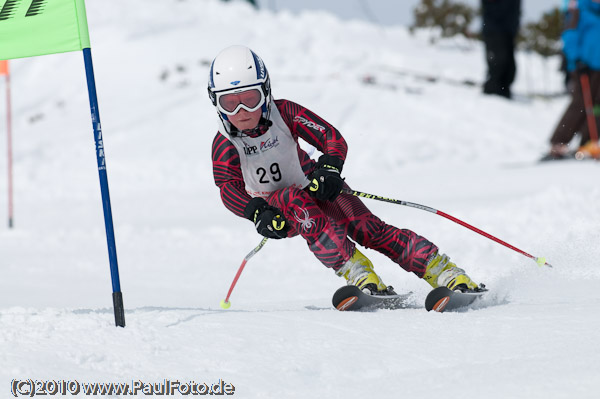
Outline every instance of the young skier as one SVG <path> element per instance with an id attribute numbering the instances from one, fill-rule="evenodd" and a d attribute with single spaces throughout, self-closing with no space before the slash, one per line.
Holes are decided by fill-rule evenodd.
<path id="1" fill-rule="evenodd" d="M 209 97 L 216 108 L 219 119 L 219 129 L 213 141 L 212 156 L 214 178 L 224 204 L 230 211 L 253 222 L 259 234 L 272 239 L 279 239 L 301 235 L 306 241 L 310 250 L 321 263 L 346 279 L 348 285 L 355 285 L 365 292 L 381 294 L 393 294 L 393 288 L 386 286 L 374 271 L 371 261 L 358 250 L 356 243 L 384 254 L 404 269 L 427 281 L 432 287 L 445 286 L 453 290 L 477 289 L 477 285 L 445 255 L 439 253 L 435 244 L 407 229 L 399 229 L 385 223 L 369 211 L 359 198 L 348 194 L 340 194 L 343 187 L 348 187 L 341 175 L 347 151 L 347 144 L 338 130 L 308 109 L 291 101 L 272 99 L 269 75 L 261 58 L 245 46 L 231 46 L 220 52 L 211 65 L 208 86 Z M 298 144 L 299 137 L 323 153 L 315 163 Z"/>

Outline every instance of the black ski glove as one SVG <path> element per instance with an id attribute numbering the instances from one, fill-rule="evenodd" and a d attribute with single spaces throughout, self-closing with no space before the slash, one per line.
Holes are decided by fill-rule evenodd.
<path id="1" fill-rule="evenodd" d="M 269 205 L 263 198 L 257 197 L 251 200 L 244 210 L 244 216 L 255 224 L 257 232 L 263 236 L 268 238 L 277 239 L 286 238 L 289 226 L 281 211 L 277 208 Z"/>
<path id="2" fill-rule="evenodd" d="M 589 76 L 590 71 L 590 67 L 585 63 L 579 60 L 577 61 L 576 62 L 576 70 L 577 74 L 581 75 L 584 74 L 588 74 Z"/>
<path id="3" fill-rule="evenodd" d="M 336 157 L 325 154 L 318 159 L 317 167 L 309 177 L 310 182 L 309 186 L 309 193 L 313 196 L 320 200 L 327 201 L 334 201 L 341 192 L 344 182 L 340 175 L 343 165 L 343 161 Z"/>

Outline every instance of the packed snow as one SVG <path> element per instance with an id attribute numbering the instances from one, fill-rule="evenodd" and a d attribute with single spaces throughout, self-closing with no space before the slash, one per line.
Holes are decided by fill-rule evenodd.
<path id="1" fill-rule="evenodd" d="M 15 227 L 0 226 L 0 396 L 9 397 L 17 380 L 130 383 L 175 381 L 228 385 L 234 397 L 247 398 L 426 398 L 469 395 L 485 398 L 596 398 L 600 363 L 597 341 L 600 319 L 595 303 L 600 300 L 599 236 L 600 190 L 596 182 L 599 165 L 593 161 L 535 164 L 547 148 L 549 136 L 569 101 L 564 94 L 558 59 L 519 52 L 514 101 L 480 94 L 485 72 L 482 44 L 462 39 L 435 40 L 434 30 L 411 35 L 404 26 L 384 28 L 357 21 L 344 22 L 325 12 L 300 13 L 256 11 L 243 2 L 197 1 L 87 0 L 87 6 L 127 327 L 114 327 L 108 255 L 82 54 L 70 53 L 11 61 L 14 147 Z M 331 294 L 345 282 L 316 261 L 301 238 L 270 241 L 249 261 L 231 297 L 231 309 L 219 307 L 244 256 L 261 241 L 252 224 L 227 212 L 213 183 L 210 150 L 217 127 L 216 113 L 206 95 L 207 68 L 219 50 L 232 44 L 245 44 L 260 54 L 270 71 L 274 97 L 291 99 L 313 110 L 341 130 L 350 147 L 343 174 L 354 189 L 433 207 L 473 225 L 529 253 L 545 257 L 554 267 L 539 267 L 534 261 L 448 220 L 418 209 L 365 200 L 370 209 L 390 224 L 411 229 L 433 241 L 476 281 L 485 283 L 491 292 L 476 306 L 466 312 L 428 313 L 422 308 L 361 313 L 339 312 L 331 307 Z M 383 280 L 400 292 L 412 291 L 421 305 L 430 286 L 378 253 L 365 249 Z M 0 220 L 7 220 L 7 162 L 0 162 Z M 6 154 L 5 125 L 2 111 L 0 154 Z"/>

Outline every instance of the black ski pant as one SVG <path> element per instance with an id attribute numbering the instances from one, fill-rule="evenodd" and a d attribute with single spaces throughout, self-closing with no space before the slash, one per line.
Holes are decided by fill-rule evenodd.
<path id="1" fill-rule="evenodd" d="M 571 79 L 573 83 L 571 91 L 571 102 L 565 111 L 554 132 L 550 140 L 551 144 L 567 144 L 572 140 L 576 133 L 581 133 L 581 146 L 590 141 L 590 133 L 589 131 L 581 81 L 579 73 L 574 73 Z M 600 71 L 594 70 L 590 70 L 588 73 L 593 104 L 596 111 L 600 105 Z M 596 126 L 600 129 L 600 115 L 596 115 Z"/>
<path id="2" fill-rule="evenodd" d="M 483 38 L 485 44 L 487 65 L 488 69 L 487 78 L 483 88 L 484 93 L 500 95 L 511 99 L 511 94 L 510 87 L 515 78 L 516 72 L 516 65 L 514 55 L 515 36 L 509 33 L 498 32 L 485 34 Z"/>

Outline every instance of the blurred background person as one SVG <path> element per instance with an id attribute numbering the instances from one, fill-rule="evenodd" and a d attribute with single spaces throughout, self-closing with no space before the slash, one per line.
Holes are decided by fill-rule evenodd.
<path id="1" fill-rule="evenodd" d="M 554 131 L 550 141 L 551 147 L 550 152 L 541 160 L 551 160 L 569 158 L 573 157 L 567 145 L 578 132 L 581 136 L 581 140 L 579 152 L 584 156 L 600 157 L 597 143 L 599 119 L 597 115 L 588 115 L 589 112 L 595 114 L 593 104 L 600 105 L 600 0 L 571 0 L 568 4 L 565 20 L 565 29 L 562 35 L 563 46 L 568 72 L 572 74 L 570 90 L 572 97 L 571 101 Z M 591 107 L 586 107 L 586 95 L 591 102 Z M 592 123 L 588 124 L 589 116 Z"/>
<path id="2" fill-rule="evenodd" d="M 516 38 L 520 28 L 521 0 L 482 0 L 481 7 L 483 25 L 482 30 L 482 37 L 485 45 L 487 66 L 487 77 L 483 87 L 483 93 L 499 95 L 511 99 L 511 92 L 510 87 L 516 76 L 516 66 L 514 54 Z"/>

